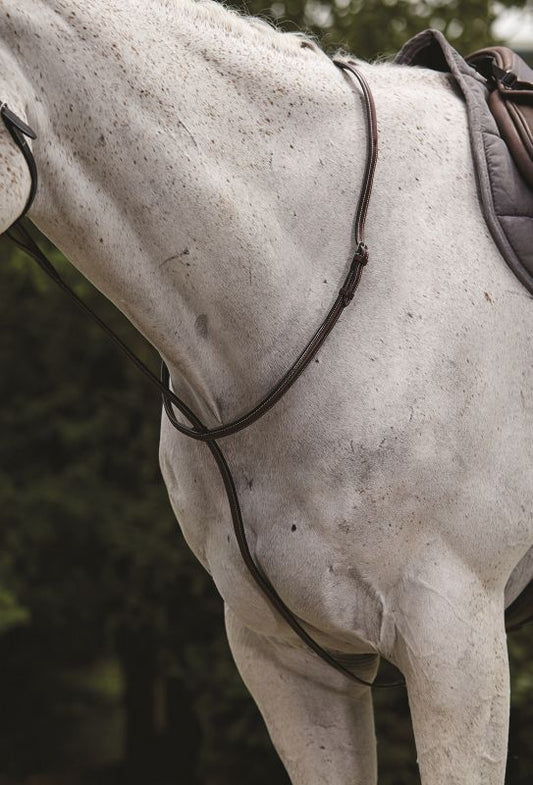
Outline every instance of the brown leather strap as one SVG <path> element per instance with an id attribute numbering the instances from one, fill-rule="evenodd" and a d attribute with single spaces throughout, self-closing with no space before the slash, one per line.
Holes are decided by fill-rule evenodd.
<path id="1" fill-rule="evenodd" d="M 367 128 L 367 155 L 362 187 L 357 208 L 355 222 L 355 242 L 356 248 L 347 274 L 334 303 L 326 317 L 305 348 L 282 378 L 253 409 L 230 423 L 202 431 L 189 427 L 178 421 L 171 406 L 176 404 L 175 398 L 167 393 L 163 395 L 165 410 L 174 427 L 182 433 L 198 440 L 220 439 L 235 433 L 247 427 L 264 415 L 291 387 L 311 361 L 338 320 L 343 310 L 352 300 L 361 277 L 362 271 L 368 260 L 368 249 L 364 242 L 364 228 L 377 160 L 378 146 L 378 134 L 375 104 L 368 82 L 354 62 L 334 59 L 335 65 L 353 74 L 360 83 L 365 100 L 365 117 Z M 162 381 L 165 387 L 170 390 L 170 373 L 163 362 L 162 371 Z"/>

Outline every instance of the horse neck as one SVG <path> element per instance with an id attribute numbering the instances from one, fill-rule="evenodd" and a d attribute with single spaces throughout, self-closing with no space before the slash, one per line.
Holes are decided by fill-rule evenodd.
<path id="1" fill-rule="evenodd" d="M 85 275 L 128 316 L 170 363 L 174 385 L 210 424 L 235 416 L 268 388 L 302 346 L 332 302 L 351 255 L 353 218 L 365 157 L 363 118 L 356 92 L 323 54 L 281 34 L 258 30 L 220 8 L 204 8 L 186 0 L 148 5 L 104 0 L 61 2 L 28 1 L 21 12 L 14 0 L 6 0 L 14 8 L 3 35 L 7 46 L 15 46 L 20 68 L 32 88 L 25 101 L 29 121 L 38 127 L 35 154 L 42 182 L 31 218 Z"/>

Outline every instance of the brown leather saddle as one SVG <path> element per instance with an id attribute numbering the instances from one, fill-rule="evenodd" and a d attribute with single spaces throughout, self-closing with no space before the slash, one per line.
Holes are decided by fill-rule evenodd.
<path id="1" fill-rule="evenodd" d="M 501 135 L 508 147 L 517 168 L 530 187 L 533 188 L 533 70 L 516 52 L 506 47 L 496 46 L 478 50 L 466 58 L 467 62 L 487 80 L 487 85 L 490 90 L 488 104 L 497 124 Z"/>

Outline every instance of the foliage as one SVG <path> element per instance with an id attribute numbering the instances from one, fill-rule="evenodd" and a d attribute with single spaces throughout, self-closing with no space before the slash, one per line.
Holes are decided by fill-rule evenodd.
<path id="1" fill-rule="evenodd" d="M 0 586 L 0 635 L 15 627 L 28 623 L 30 616 L 28 610 L 19 604 L 12 592 L 4 590 Z"/>
<path id="2" fill-rule="evenodd" d="M 532 663 L 533 641 L 533 624 L 509 635 L 509 642 L 512 685 L 512 697 L 509 752 L 507 778 L 509 785 L 519 785 L 530 781 L 533 768 L 533 758 L 531 750 L 531 733 L 533 726 L 533 703 L 531 699 L 533 692 L 533 670 Z"/>
<path id="3" fill-rule="evenodd" d="M 429 27 L 440 29 L 458 49 L 465 54 L 482 47 L 493 41 L 492 24 L 504 7 L 524 7 L 528 0 L 502 0 L 498 2 L 487 0 L 335 0 L 275 0 L 268 6 L 261 0 L 236 0 L 230 4 L 249 13 L 272 19 L 285 30 L 305 29 L 314 34 L 327 51 L 334 51 L 340 47 L 364 58 L 377 58 L 394 54 L 408 38 Z"/>

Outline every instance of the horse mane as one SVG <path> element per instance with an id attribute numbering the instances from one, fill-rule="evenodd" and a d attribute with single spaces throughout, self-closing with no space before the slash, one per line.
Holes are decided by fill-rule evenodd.
<path id="1" fill-rule="evenodd" d="M 281 52 L 292 53 L 301 53 L 303 47 L 322 54 L 323 52 L 311 35 L 300 31 L 281 31 L 271 19 L 254 16 L 245 15 L 235 9 L 227 7 L 224 3 L 217 0 L 167 0 L 167 6 L 172 7 L 180 6 L 180 12 L 185 13 L 201 22 L 215 25 L 229 34 L 241 37 L 249 37 L 251 32 L 257 34 L 262 42 L 267 42 L 274 48 Z"/>

